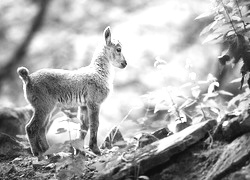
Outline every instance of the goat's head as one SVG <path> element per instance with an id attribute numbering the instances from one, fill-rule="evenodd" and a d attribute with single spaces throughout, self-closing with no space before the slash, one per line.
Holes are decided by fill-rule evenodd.
<path id="1" fill-rule="evenodd" d="M 105 27 L 104 33 L 106 52 L 106 56 L 107 54 L 113 66 L 120 68 L 125 68 L 127 64 L 127 63 L 122 53 L 122 48 L 121 43 L 117 40 L 111 39 L 111 33 L 109 25 L 106 29 Z"/>

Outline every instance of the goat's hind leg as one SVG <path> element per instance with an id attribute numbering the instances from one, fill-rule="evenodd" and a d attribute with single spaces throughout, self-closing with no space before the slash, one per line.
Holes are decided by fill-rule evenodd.
<path id="1" fill-rule="evenodd" d="M 40 110 L 35 108 L 35 111 L 33 116 L 29 123 L 26 126 L 26 130 L 30 144 L 33 155 L 36 156 L 41 157 L 42 155 L 49 147 L 46 137 L 46 126 L 48 118 L 49 113 L 45 112 L 46 111 Z"/>

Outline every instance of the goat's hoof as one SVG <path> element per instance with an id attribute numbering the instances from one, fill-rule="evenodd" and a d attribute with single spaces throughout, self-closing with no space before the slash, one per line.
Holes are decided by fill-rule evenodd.
<path id="1" fill-rule="evenodd" d="M 96 146 L 95 146 L 91 148 L 90 149 L 97 155 L 101 155 L 101 153 L 100 149 Z"/>

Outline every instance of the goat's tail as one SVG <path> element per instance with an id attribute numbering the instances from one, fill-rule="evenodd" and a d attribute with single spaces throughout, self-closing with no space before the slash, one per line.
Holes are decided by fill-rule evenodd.
<path id="1" fill-rule="evenodd" d="M 29 70 L 25 67 L 20 67 L 17 69 L 17 73 L 18 73 L 20 78 L 26 83 L 28 83 L 29 79 Z"/>

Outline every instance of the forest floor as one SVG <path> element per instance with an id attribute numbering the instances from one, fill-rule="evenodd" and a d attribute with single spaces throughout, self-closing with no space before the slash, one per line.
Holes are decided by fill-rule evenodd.
<path id="1" fill-rule="evenodd" d="M 99 175 L 105 173 L 105 167 L 109 167 L 112 168 L 118 166 L 121 162 L 129 164 L 129 161 L 126 162 L 126 157 L 132 156 L 136 155 L 135 151 L 127 151 L 125 156 L 123 151 L 116 149 L 106 151 L 100 156 L 96 156 L 89 151 L 83 157 L 81 153 L 73 157 L 70 156 L 62 158 L 63 155 L 59 156 L 55 156 L 46 160 L 38 161 L 37 158 L 26 152 L 17 157 L 1 156 L 0 163 L 0 179 L 76 179 L 92 180 L 99 179 L 109 179 L 107 178 L 100 178 Z M 250 174 L 234 173 L 237 171 L 241 172 L 249 166 L 249 160 L 246 160 L 245 163 L 234 166 L 234 170 L 228 173 L 223 175 L 223 178 L 209 178 L 209 174 L 228 145 L 228 143 L 223 143 L 218 141 L 208 142 L 209 136 L 207 136 L 182 152 L 178 153 L 170 158 L 167 162 L 157 166 L 147 171 L 143 174 L 140 173 L 140 166 L 134 173 L 126 175 L 118 179 L 134 180 L 141 179 L 148 180 L 146 179 L 155 180 L 192 180 L 219 179 L 230 180 L 228 179 L 245 180 Z M 229 152 L 232 154 L 236 152 Z"/>
<path id="2" fill-rule="evenodd" d="M 204 142 L 199 142 L 183 152 L 172 157 L 168 162 L 146 172 L 145 176 L 152 180 L 175 179 L 206 179 L 207 172 L 208 172 L 218 159 L 220 155 L 223 151 L 223 144 L 215 143 L 208 150 Z M 3 179 L 67 179 L 70 174 L 64 174 L 62 173 L 58 174 L 55 163 L 47 161 L 38 162 L 36 158 L 29 154 L 17 157 L 13 159 L 9 159 L 6 157 L 2 157 L 0 161 L 0 165 L 1 169 L 0 178 Z M 99 161 L 99 165 L 106 163 L 103 157 L 97 157 L 93 158 L 90 158 L 84 162 L 84 175 L 80 176 L 75 176 L 70 179 L 95 179 L 95 174 L 98 174 L 98 167 L 91 165 Z M 114 155 L 114 152 L 110 152 L 110 154 L 105 155 L 107 161 L 111 157 L 118 157 L 118 155 Z M 139 177 L 129 177 L 126 179 L 136 179 Z"/>

